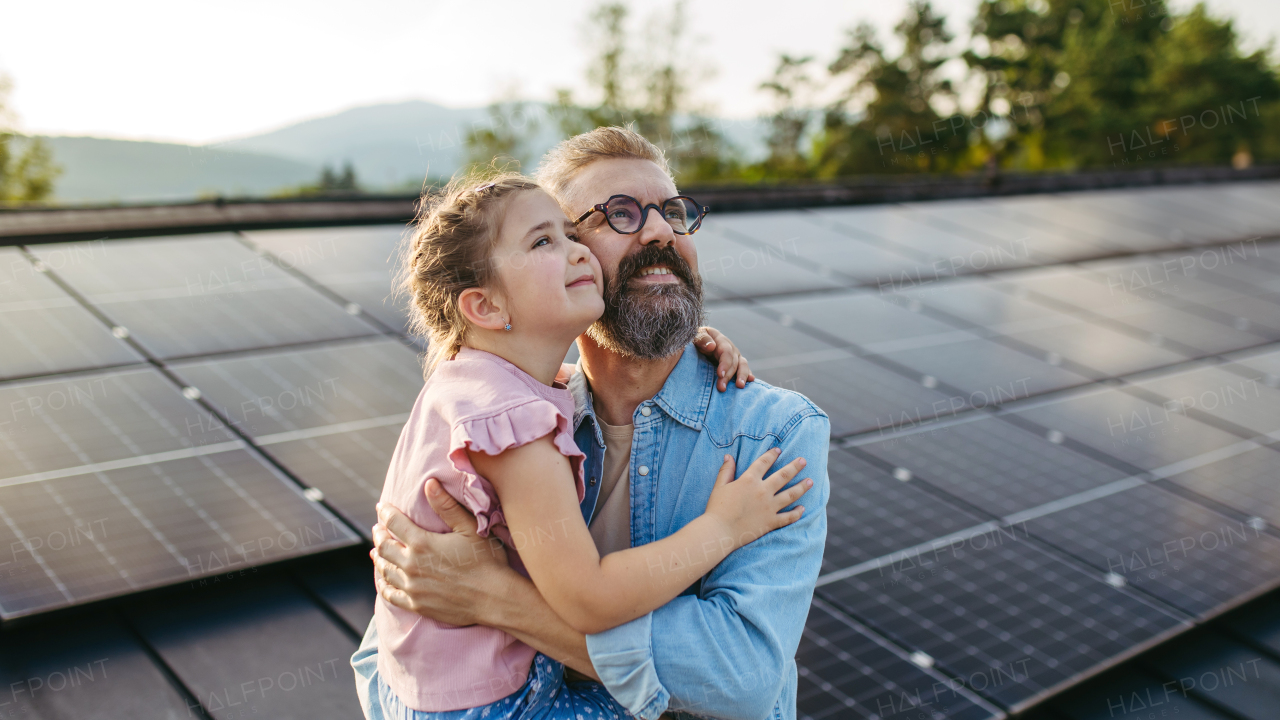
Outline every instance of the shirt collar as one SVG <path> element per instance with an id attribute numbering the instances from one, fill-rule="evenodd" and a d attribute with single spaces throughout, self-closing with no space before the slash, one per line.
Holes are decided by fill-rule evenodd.
<path id="1" fill-rule="evenodd" d="M 691 343 L 684 348 L 681 358 L 652 402 L 673 418 L 695 431 L 701 431 L 715 382 L 715 367 L 710 363 L 703 360 Z M 591 418 L 595 438 L 601 447 L 605 444 L 595 414 L 591 393 L 580 360 L 568 386 L 575 402 L 574 427 L 578 428 L 585 417 Z"/>

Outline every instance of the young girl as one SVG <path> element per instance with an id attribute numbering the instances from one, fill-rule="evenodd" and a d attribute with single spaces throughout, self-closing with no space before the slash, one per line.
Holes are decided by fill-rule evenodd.
<path id="1" fill-rule="evenodd" d="M 799 520 L 803 506 L 781 513 L 813 484 L 809 479 L 782 490 L 805 464 L 801 458 L 764 479 L 779 451 L 768 450 L 736 481 L 729 455 L 715 479 L 706 513 L 666 539 L 600 557 L 579 507 L 584 494 L 581 452 L 573 440 L 574 401 L 557 376 L 569 347 L 603 312 L 601 268 L 557 203 L 530 179 L 505 174 L 481 185 L 455 182 L 424 212 L 406 255 L 403 275 L 416 331 L 429 338 L 428 377 L 395 449 L 381 498 L 430 531 L 450 530 L 427 504 L 423 485 L 432 477 L 476 516 L 479 532 L 502 539 L 512 567 L 529 577 L 552 609 L 580 633 L 597 633 L 632 620 L 669 602 L 735 549 L 767 532 Z M 379 596 L 375 614 L 379 639 L 380 702 L 386 717 L 410 719 L 627 717 L 599 683 L 562 683 L 563 667 L 502 631 L 482 626 L 454 627 L 400 609 Z M 663 561 L 674 556 L 695 558 L 690 566 L 671 570 Z"/>

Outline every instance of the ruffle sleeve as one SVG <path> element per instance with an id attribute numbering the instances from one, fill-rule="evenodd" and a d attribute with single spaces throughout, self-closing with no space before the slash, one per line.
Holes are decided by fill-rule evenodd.
<path id="1" fill-rule="evenodd" d="M 580 503 L 584 496 L 582 464 L 586 456 L 574 442 L 570 419 L 564 416 L 553 403 L 540 399 L 534 399 L 491 415 L 462 420 L 453 425 L 450 439 L 449 458 L 454 468 L 465 475 L 459 501 L 476 516 L 478 535 L 488 536 L 496 526 L 505 528 L 506 522 L 493 487 L 471 464 L 467 451 L 477 451 L 496 456 L 506 450 L 526 444 L 554 432 L 553 442 L 558 450 L 569 459 L 573 470 L 576 493 Z"/>

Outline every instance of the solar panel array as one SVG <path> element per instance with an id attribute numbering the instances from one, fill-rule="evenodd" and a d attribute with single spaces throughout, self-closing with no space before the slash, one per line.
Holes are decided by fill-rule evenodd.
<path id="1" fill-rule="evenodd" d="M 708 297 L 708 320 L 740 345 L 760 378 L 811 396 L 832 418 L 828 541 L 814 604 L 798 655 L 802 717 L 1002 717 L 1280 584 L 1280 403 L 1280 243 L 1280 184 L 1253 184 L 717 215 L 694 238 Z M 352 544 L 368 533 L 390 452 L 422 382 L 415 344 L 403 337 L 404 312 L 389 290 L 398 227 L 257 232 L 0 249 L 0 410 L 0 541 L 12 557 L 0 558 L 0 616 L 6 619 Z M 162 612 L 139 626 L 174 671 L 202 694 L 200 658 L 165 649 Z"/>

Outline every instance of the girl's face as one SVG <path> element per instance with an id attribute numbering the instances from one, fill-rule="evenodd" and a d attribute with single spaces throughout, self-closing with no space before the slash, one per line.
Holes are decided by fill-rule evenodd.
<path id="1" fill-rule="evenodd" d="M 571 340 L 583 332 L 602 315 L 604 308 L 602 297 L 602 272 L 598 261 L 589 249 L 578 241 L 577 232 L 558 204 L 542 190 L 521 191 L 510 199 L 492 258 L 513 329 L 551 336 L 563 335 Z"/>

